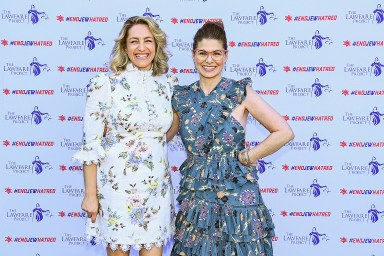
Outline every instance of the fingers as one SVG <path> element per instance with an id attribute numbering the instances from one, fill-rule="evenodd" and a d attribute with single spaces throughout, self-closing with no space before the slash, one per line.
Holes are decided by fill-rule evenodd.
<path id="1" fill-rule="evenodd" d="M 92 212 L 87 212 L 87 218 L 90 218 L 92 223 L 95 223 L 98 213 L 97 212 L 91 213 Z"/>
<path id="2" fill-rule="evenodd" d="M 94 223 L 95 223 L 97 215 L 97 213 L 92 213 L 91 216 L 91 222 Z"/>

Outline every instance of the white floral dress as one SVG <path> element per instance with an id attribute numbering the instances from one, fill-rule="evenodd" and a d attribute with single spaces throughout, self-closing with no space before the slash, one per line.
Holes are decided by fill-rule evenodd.
<path id="1" fill-rule="evenodd" d="M 97 163 L 97 184 L 99 203 L 99 213 L 95 224 L 87 217 L 86 226 L 86 234 L 87 240 L 96 243 L 100 242 L 114 250 L 119 248 L 123 251 L 128 251 L 132 247 L 138 251 L 143 246 L 148 249 L 162 246 L 172 237 L 174 230 L 174 216 L 173 191 L 167 157 L 166 139 L 165 134 L 172 122 L 173 115 L 171 101 L 173 87 L 177 82 L 176 77 L 168 75 L 153 77 L 150 71 L 140 71 L 130 63 L 126 70 L 119 75 L 109 74 L 99 74 L 92 79 L 89 85 L 84 119 L 83 142 L 82 149 L 75 154 L 73 158 L 81 162 Z"/>

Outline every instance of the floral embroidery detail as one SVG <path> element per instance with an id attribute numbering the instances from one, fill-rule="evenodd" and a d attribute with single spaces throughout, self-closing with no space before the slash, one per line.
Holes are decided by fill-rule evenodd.
<path id="1" fill-rule="evenodd" d="M 243 205 L 249 205 L 254 204 L 256 199 L 255 192 L 250 190 L 244 190 L 240 197 L 240 199 Z"/>
<path id="2" fill-rule="evenodd" d="M 265 233 L 265 232 L 260 221 L 259 220 L 255 218 L 254 220 L 253 218 L 253 232 L 259 237 L 263 237 Z"/>
<path id="3" fill-rule="evenodd" d="M 158 192 L 157 188 L 159 184 L 158 182 L 159 178 L 153 179 L 153 176 L 149 176 L 147 180 L 143 180 L 142 183 L 146 185 L 148 188 L 146 189 L 146 193 L 147 191 L 149 195 L 157 196 L 157 192 Z"/>
<path id="4" fill-rule="evenodd" d="M 214 204 L 212 211 L 213 209 L 213 213 L 217 213 L 216 214 L 220 212 L 221 212 L 222 208 L 219 204 L 215 203 L 217 204 Z"/>
<path id="5" fill-rule="evenodd" d="M 183 238 L 185 231 L 185 229 L 180 229 L 182 230 L 177 230 L 175 234 L 175 239 L 180 240 Z"/>
<path id="6" fill-rule="evenodd" d="M 133 208 L 139 208 L 144 205 L 145 205 L 144 200 L 140 195 L 134 194 L 129 197 L 128 196 L 127 203 L 127 212 L 131 212 Z"/>
<path id="7" fill-rule="evenodd" d="M 202 150 L 205 143 L 206 138 L 204 137 L 206 136 L 202 135 L 198 137 L 197 138 L 195 144 L 197 150 Z"/>
<path id="8" fill-rule="evenodd" d="M 156 82 L 157 86 L 157 89 L 156 89 L 152 91 L 158 93 L 159 96 L 163 96 L 167 95 L 166 88 L 168 87 L 164 84 L 163 84 Z"/>
<path id="9" fill-rule="evenodd" d="M 233 122 L 234 123 L 239 126 L 243 126 L 242 125 L 236 118 L 234 118 L 231 114 L 230 117 Z"/>
<path id="10" fill-rule="evenodd" d="M 116 137 L 112 135 L 108 135 L 110 136 L 103 137 L 101 142 L 101 146 L 106 150 L 110 149 L 116 142 Z"/>
<path id="11" fill-rule="evenodd" d="M 207 205 L 203 205 L 200 209 L 200 212 L 199 219 L 202 220 L 206 219 L 208 215 L 209 211 L 209 209 Z"/>
<path id="12" fill-rule="evenodd" d="M 234 214 L 233 207 L 232 206 L 228 204 L 227 206 L 226 204 L 225 210 L 225 214 L 229 216 L 233 216 Z"/>
<path id="13" fill-rule="evenodd" d="M 184 199 L 181 204 L 179 210 L 183 213 L 185 213 L 187 209 L 188 209 L 190 205 L 188 200 L 186 199 Z"/>
<path id="14" fill-rule="evenodd" d="M 229 86 L 232 82 L 233 81 L 227 80 L 225 81 L 223 81 L 220 85 L 220 89 L 223 91 L 225 91 Z"/>
<path id="15" fill-rule="evenodd" d="M 129 215 L 129 217 L 131 221 L 132 224 L 139 224 L 143 223 L 145 215 L 144 216 L 145 210 L 145 208 L 135 208 L 134 210 L 133 208 Z"/>
<path id="16" fill-rule="evenodd" d="M 112 227 L 113 228 L 111 229 L 116 231 L 125 227 L 124 223 L 118 221 L 121 217 L 122 216 L 118 215 L 116 211 L 112 211 L 109 207 L 107 210 L 108 214 L 108 227 Z"/>
<path id="17" fill-rule="evenodd" d="M 197 125 L 200 121 L 203 113 L 198 113 L 200 114 L 194 114 L 192 117 L 192 121 L 190 122 L 194 125 Z"/>
<path id="18" fill-rule="evenodd" d="M 224 132 L 222 136 L 223 141 L 229 146 L 233 146 L 234 144 L 234 136 L 231 134 L 227 132 Z"/>

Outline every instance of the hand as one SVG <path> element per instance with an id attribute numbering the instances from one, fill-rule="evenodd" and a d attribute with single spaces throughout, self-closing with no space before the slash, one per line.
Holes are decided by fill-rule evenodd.
<path id="1" fill-rule="evenodd" d="M 98 212 L 99 201 L 95 193 L 95 195 L 87 195 L 87 193 L 84 197 L 84 198 L 81 205 L 82 210 L 86 211 L 87 213 L 87 217 L 90 218 L 91 218 L 92 223 L 95 223 Z"/>
<path id="2" fill-rule="evenodd" d="M 245 166 L 249 166 L 248 167 L 253 165 L 253 164 L 250 160 L 248 152 L 249 152 L 249 147 L 247 147 L 247 148 L 239 152 L 238 157 L 239 162 Z"/>

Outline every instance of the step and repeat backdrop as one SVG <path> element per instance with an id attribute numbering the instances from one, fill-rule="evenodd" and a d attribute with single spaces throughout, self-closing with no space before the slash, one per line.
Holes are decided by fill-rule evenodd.
<path id="1" fill-rule="evenodd" d="M 191 57 L 192 38 L 196 30 L 209 20 L 223 20 L 227 32 L 229 56 L 223 76 L 236 79 L 251 77 L 254 89 L 283 115 L 295 132 L 296 138 L 275 154 L 258 161 L 261 192 L 276 224 L 276 235 L 273 239 L 275 256 L 384 256 L 384 117 L 384 2 L 359 0 L 321 1 L 240 0 L 236 1 L 212 0 L 147 0 L 137 1 L 117 0 L 21 1 L 0 1 L 0 86 L 1 94 L 0 137 L 2 143 L 0 153 L 0 256 L 44 256 L 81 255 L 98 256 L 105 255 L 105 249 L 86 241 L 84 234 L 85 213 L 79 208 L 84 194 L 82 171 L 82 163 L 72 162 L 71 157 L 81 145 L 86 89 L 89 79 L 99 73 L 108 72 L 108 60 L 116 37 L 126 19 L 134 15 L 150 16 L 157 21 L 168 36 L 168 50 L 172 53 L 169 72 L 175 74 L 183 85 L 199 79 Z M 174 191 L 177 197 L 180 176 L 178 168 L 186 156 L 180 138 L 176 137 L 168 146 Z M 249 117 L 247 131 L 247 144 L 254 147 L 269 134 L 255 119 Z M 163 255 L 169 255 L 171 243 L 165 247 Z"/>

